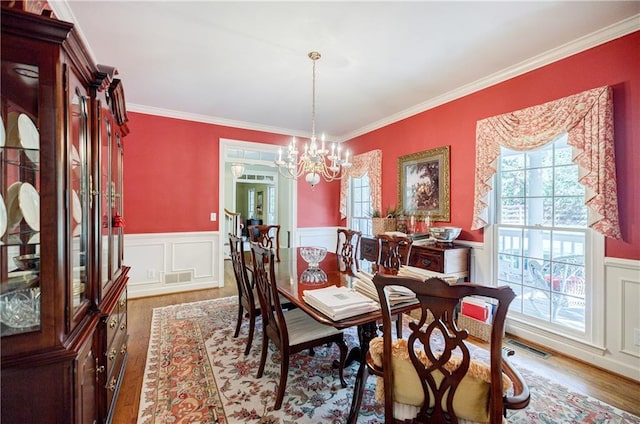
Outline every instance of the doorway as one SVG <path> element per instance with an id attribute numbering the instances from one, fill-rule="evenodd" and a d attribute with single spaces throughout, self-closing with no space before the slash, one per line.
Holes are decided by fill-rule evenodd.
<path id="1" fill-rule="evenodd" d="M 253 142 L 227 139 L 220 139 L 220 147 L 219 156 L 220 160 L 219 173 L 220 188 L 219 199 L 221 221 L 219 225 L 219 251 L 222 252 L 218 266 L 220 270 L 224 270 L 224 259 L 228 257 L 228 239 L 223 216 L 224 209 L 241 214 L 240 221 L 246 228 L 246 219 L 261 219 L 265 224 L 272 223 L 281 225 L 280 236 L 280 246 L 289 246 L 295 238 L 295 229 L 297 225 L 297 182 L 279 175 L 274 163 L 280 146 Z M 233 164 L 243 165 L 244 169 L 242 175 L 235 175 L 231 170 Z M 223 271 L 221 273 L 220 286 L 224 285 Z M 253 190 L 252 194 L 248 193 Z"/>

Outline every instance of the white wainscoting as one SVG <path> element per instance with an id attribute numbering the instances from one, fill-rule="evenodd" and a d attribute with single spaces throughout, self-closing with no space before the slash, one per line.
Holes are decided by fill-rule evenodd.
<path id="1" fill-rule="evenodd" d="M 193 233 L 161 233 L 124 235 L 125 251 L 124 263 L 131 267 L 130 278 L 128 285 L 128 296 L 132 298 L 157 295 L 185 291 L 219 287 L 225 271 L 219 269 L 219 232 L 195 232 Z"/>
<path id="2" fill-rule="evenodd" d="M 306 246 L 313 246 L 324 247 L 331 252 L 335 252 L 337 241 L 337 227 L 311 227 L 309 228 L 298 228 L 296 231 L 296 238 L 292 244 L 297 247 Z"/>
<path id="3" fill-rule="evenodd" d="M 562 337 L 509 319 L 506 330 L 512 334 L 542 345 L 621 375 L 640 381 L 640 347 L 636 343 L 636 333 L 640 331 L 640 261 L 612 258 L 605 258 L 604 329 L 604 342 L 601 347 Z M 224 270 L 220 269 L 219 232 L 200 232 L 196 233 L 174 233 L 125 235 L 125 264 L 131 266 L 129 288 L 129 294 L 131 298 L 223 286 Z M 483 243 L 459 241 L 471 247 L 471 281 L 489 284 L 492 280 L 490 239 Z M 297 228 L 295 239 L 291 241 L 293 246 L 322 246 L 334 252 L 336 244 L 336 227 Z"/>

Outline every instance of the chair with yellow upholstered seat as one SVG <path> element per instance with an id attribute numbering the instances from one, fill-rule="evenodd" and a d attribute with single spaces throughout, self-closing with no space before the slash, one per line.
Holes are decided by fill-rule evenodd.
<path id="1" fill-rule="evenodd" d="M 514 352 L 504 350 L 502 344 L 504 323 L 509 305 L 516 295 L 508 286 L 496 288 L 464 283 L 451 285 L 441 279 L 433 278 L 426 281 L 411 278 L 377 274 L 373 280 L 380 297 L 383 316 L 383 336 L 371 341 L 367 359 L 367 366 L 370 372 L 382 379 L 383 385 L 377 387 L 377 397 L 384 401 L 386 423 L 398 423 L 408 419 L 413 423 L 456 423 L 460 419 L 478 422 L 501 423 L 505 409 L 524 409 L 529 403 L 530 396 L 527 384 L 506 357 Z M 469 334 L 453 321 L 457 307 L 464 297 L 472 295 L 494 300 L 497 304 L 494 313 L 488 354 L 483 355 L 480 347 L 476 352 L 465 340 Z M 410 332 L 402 339 L 393 340 L 390 329 L 391 317 L 386 286 L 404 286 L 415 293 L 420 305 L 417 315 L 412 314 L 417 320 L 409 323 Z"/>

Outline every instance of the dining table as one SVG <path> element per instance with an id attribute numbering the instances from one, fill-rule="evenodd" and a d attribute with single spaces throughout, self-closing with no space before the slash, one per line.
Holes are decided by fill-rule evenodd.
<path id="1" fill-rule="evenodd" d="M 378 335 L 378 323 L 382 318 L 382 311 L 378 310 L 338 320 L 334 320 L 308 304 L 303 298 L 305 290 L 313 290 L 333 286 L 353 288 L 353 283 L 357 280 L 356 271 L 361 270 L 372 272 L 387 272 L 383 269 L 378 269 L 374 263 L 365 260 L 357 261 L 348 266 L 341 256 L 329 251 L 326 256 L 319 264 L 318 269 L 308 269 L 308 265 L 300 254 L 300 248 L 280 248 L 280 255 L 281 261 L 275 263 L 275 273 L 278 291 L 294 305 L 322 324 L 329 325 L 338 329 L 357 328 L 359 346 L 353 347 L 349 352 L 347 359 L 348 364 L 354 361 L 360 362 L 354 386 L 354 392 L 347 422 L 356 424 L 368 375 L 365 361 L 369 346 L 369 342 Z M 417 307 L 417 303 L 396 305 L 393 309 L 393 314 L 408 312 Z"/>

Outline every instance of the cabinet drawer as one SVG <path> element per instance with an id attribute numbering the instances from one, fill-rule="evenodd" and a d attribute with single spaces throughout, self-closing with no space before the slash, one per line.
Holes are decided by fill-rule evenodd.
<path id="1" fill-rule="evenodd" d="M 112 404 L 118 393 L 124 374 L 124 369 L 128 355 L 127 352 L 127 344 L 128 338 L 125 338 L 119 349 L 112 367 L 111 373 L 109 373 L 106 382 L 105 387 L 107 402 L 107 411 L 109 411 L 109 416 L 111 416 L 112 409 L 115 405 Z"/>
<path id="2" fill-rule="evenodd" d="M 117 373 L 117 368 L 116 364 L 118 364 L 120 357 L 126 354 L 127 350 L 127 343 L 128 339 L 127 334 L 123 332 L 124 333 L 118 333 L 104 354 L 106 357 L 106 368 L 107 382 L 116 371 Z"/>
<path id="3" fill-rule="evenodd" d="M 413 249 L 409 264 L 413 266 L 419 267 L 425 269 L 436 272 L 444 273 L 444 257 L 441 252 L 432 252 L 430 251 Z"/>

